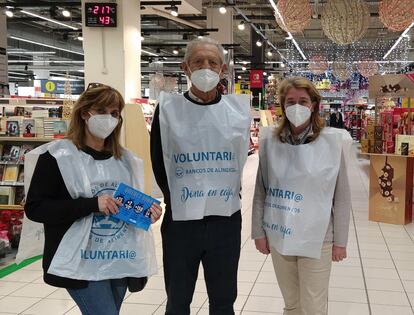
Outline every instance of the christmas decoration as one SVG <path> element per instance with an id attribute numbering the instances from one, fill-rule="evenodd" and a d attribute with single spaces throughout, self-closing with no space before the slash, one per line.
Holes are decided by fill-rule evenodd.
<path id="1" fill-rule="evenodd" d="M 394 169 L 388 162 L 388 157 L 386 157 L 385 160 L 385 164 L 383 168 L 382 169 L 382 174 L 379 178 L 378 182 L 380 187 L 381 195 L 385 198 L 390 202 L 397 201 L 396 197 L 394 196 L 393 191 L 392 185 L 394 176 Z"/>
<path id="2" fill-rule="evenodd" d="M 389 29 L 393 31 L 402 31 L 411 25 L 414 21 L 414 0 L 382 0 L 379 5 L 379 16 L 382 23 Z"/>
<path id="3" fill-rule="evenodd" d="M 326 36 L 334 42 L 341 45 L 350 44 L 362 38 L 366 31 L 367 31 L 370 17 L 368 7 L 363 0 L 330 0 L 324 5 L 324 9 L 322 15 L 322 28 Z"/>
<path id="4" fill-rule="evenodd" d="M 365 77 L 369 77 L 374 75 L 378 73 L 379 68 L 378 64 L 371 60 L 367 60 L 358 64 L 358 70 L 362 76 L 363 75 Z"/>
<path id="5" fill-rule="evenodd" d="M 64 97 L 62 111 L 62 118 L 65 119 L 70 119 L 72 111 L 73 106 L 74 104 L 72 98 L 72 94 L 71 90 L 72 90 L 71 84 L 69 78 L 69 72 L 66 72 L 66 79 L 64 85 Z"/>
<path id="6" fill-rule="evenodd" d="M 333 73 L 333 74 L 338 80 L 343 81 L 347 80 L 351 75 L 353 73 L 353 69 L 348 64 L 340 62 L 335 62 L 332 67 Z"/>
<path id="7" fill-rule="evenodd" d="M 312 73 L 317 75 L 325 73 L 328 69 L 328 64 L 327 59 L 321 56 L 315 56 L 310 58 L 309 67 L 309 69 Z"/>
<path id="8" fill-rule="evenodd" d="M 279 14 L 275 14 L 276 21 L 281 28 L 287 32 L 295 33 L 299 33 L 303 31 L 309 24 L 311 20 L 312 12 L 311 6 L 309 0 L 278 0 L 277 7 L 283 19 L 283 22 L 278 15 Z"/>

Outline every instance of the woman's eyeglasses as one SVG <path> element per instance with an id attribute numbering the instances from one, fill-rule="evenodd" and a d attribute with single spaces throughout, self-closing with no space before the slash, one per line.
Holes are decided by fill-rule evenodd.
<path id="1" fill-rule="evenodd" d="M 107 87 L 107 85 L 100 83 L 89 83 L 86 90 L 88 90 L 94 88 L 103 87 Z"/>

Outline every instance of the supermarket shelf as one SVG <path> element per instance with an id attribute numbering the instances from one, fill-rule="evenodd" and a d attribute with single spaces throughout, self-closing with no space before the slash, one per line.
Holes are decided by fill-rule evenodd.
<path id="1" fill-rule="evenodd" d="M 24 161 L 0 161 L 0 165 L 24 165 Z"/>
<path id="2" fill-rule="evenodd" d="M 49 142 L 55 140 L 54 138 L 36 137 L 15 137 L 1 136 L 0 139 L 0 141 L 17 142 Z"/>
<path id="3" fill-rule="evenodd" d="M 24 210 L 24 207 L 20 205 L 0 205 L 0 210 Z"/>
<path id="4" fill-rule="evenodd" d="M 23 182 L 7 181 L 0 181 L 0 186 L 24 186 L 24 183 Z"/>

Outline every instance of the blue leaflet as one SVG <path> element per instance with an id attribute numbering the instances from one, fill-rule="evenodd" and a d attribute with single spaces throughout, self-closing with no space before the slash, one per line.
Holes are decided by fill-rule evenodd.
<path id="1" fill-rule="evenodd" d="M 154 202 L 160 205 L 159 201 L 129 186 L 125 184 L 121 183 L 118 187 L 114 194 L 114 198 L 119 200 L 122 202 L 122 206 L 119 207 L 119 213 L 112 216 L 144 230 L 148 230 L 151 223 L 150 213 L 149 209 Z"/>

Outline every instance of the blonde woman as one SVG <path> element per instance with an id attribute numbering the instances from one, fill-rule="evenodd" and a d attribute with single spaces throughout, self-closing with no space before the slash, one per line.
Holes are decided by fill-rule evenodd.
<path id="1" fill-rule="evenodd" d="M 138 229 L 111 216 L 118 212 L 119 203 L 111 196 L 120 182 L 142 189 L 143 162 L 120 145 L 120 135 L 122 124 L 121 112 L 125 104 L 119 92 L 109 86 L 94 84 L 82 94 L 74 107 L 67 138 L 44 145 L 32 151 L 26 156 L 28 193 L 25 211 L 28 218 L 44 225 L 45 242 L 43 256 L 44 281 L 49 285 L 66 288 L 84 315 L 118 315 L 128 286 L 145 285 L 145 279 L 157 270 L 152 232 Z M 158 205 L 153 204 L 150 210 L 153 222 L 160 218 L 161 210 Z"/>
<path id="2" fill-rule="evenodd" d="M 277 279 L 285 302 L 284 315 L 326 315 L 329 279 L 332 261 L 340 261 L 346 258 L 346 249 L 350 216 L 351 200 L 346 164 L 346 154 L 352 141 L 349 134 L 342 130 L 325 127 L 319 113 L 321 97 L 311 82 L 304 78 L 289 78 L 282 82 L 280 88 L 280 101 L 285 118 L 280 127 L 275 129 L 266 129 L 262 131 L 259 155 L 260 159 L 253 202 L 252 235 L 257 249 L 264 254 L 271 254 Z"/>

